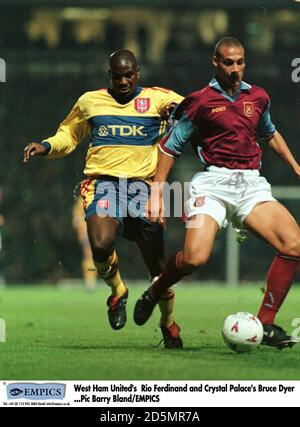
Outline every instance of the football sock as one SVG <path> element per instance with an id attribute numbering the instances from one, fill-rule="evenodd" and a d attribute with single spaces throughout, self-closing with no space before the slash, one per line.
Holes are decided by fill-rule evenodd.
<path id="1" fill-rule="evenodd" d="M 171 326 L 174 322 L 173 312 L 174 306 L 174 299 L 175 295 L 173 290 L 171 289 L 167 289 L 163 294 L 160 299 L 159 304 L 161 314 L 161 318 L 160 321 L 161 325 L 167 328 Z"/>
<path id="2" fill-rule="evenodd" d="M 84 281 L 86 287 L 90 289 L 94 289 L 96 288 L 97 276 L 97 271 L 94 265 L 93 259 L 88 258 L 84 258 L 81 263 L 82 273 Z"/>
<path id="3" fill-rule="evenodd" d="M 181 251 L 171 257 L 167 263 L 164 270 L 160 275 L 157 280 L 155 280 L 152 286 L 151 291 L 154 298 L 161 298 L 164 293 L 164 291 L 174 284 L 181 280 L 185 275 L 182 271 L 181 265 L 183 252 Z"/>
<path id="4" fill-rule="evenodd" d="M 118 257 L 115 251 L 114 251 L 105 262 L 95 262 L 95 265 L 99 274 L 104 280 L 107 285 L 111 287 L 111 291 L 113 296 L 121 297 L 126 291 L 126 287 L 123 281 L 122 281 L 118 267 Z"/>
<path id="5" fill-rule="evenodd" d="M 269 270 L 267 280 L 267 289 L 261 306 L 258 315 L 258 317 L 263 324 L 272 324 L 276 315 L 286 296 L 292 284 L 294 274 L 300 262 L 300 258 L 287 256 L 279 254 L 277 254 L 274 259 Z"/>

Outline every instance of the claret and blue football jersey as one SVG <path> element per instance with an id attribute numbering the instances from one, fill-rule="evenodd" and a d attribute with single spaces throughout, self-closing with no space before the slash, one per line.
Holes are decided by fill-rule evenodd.
<path id="1" fill-rule="evenodd" d="M 275 133 L 275 127 L 271 120 L 269 111 L 270 103 L 269 97 L 265 90 L 257 86 L 253 86 L 241 81 L 240 89 L 233 97 L 223 91 L 217 80 L 213 79 L 208 86 L 187 96 L 177 108 L 174 115 L 174 126 L 160 143 L 162 151 L 174 157 L 179 157 L 186 143 L 191 142 L 202 164 L 206 167 L 210 166 L 225 167 L 231 169 L 259 169 L 261 160 L 261 149 L 257 142 L 257 138 L 268 139 Z"/>
<path id="2" fill-rule="evenodd" d="M 107 89 L 103 89 L 87 92 L 81 96 L 65 120 L 61 123 L 57 132 L 54 136 L 47 138 L 45 143 L 49 148 L 48 156 L 53 158 L 65 156 L 72 152 L 85 136 L 91 134 L 91 140 L 86 159 L 85 174 L 89 176 L 109 175 L 107 176 L 146 179 L 152 177 L 155 173 L 157 161 L 157 144 L 166 130 L 166 123 L 161 117 L 161 109 L 172 103 L 180 103 L 183 98 L 171 90 L 156 87 L 148 88 L 138 87 L 134 97 L 127 104 L 120 104 L 112 97 Z"/>

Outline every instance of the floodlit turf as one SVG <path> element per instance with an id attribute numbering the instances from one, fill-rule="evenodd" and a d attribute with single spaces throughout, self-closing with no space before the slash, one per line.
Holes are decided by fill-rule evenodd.
<path id="1" fill-rule="evenodd" d="M 162 345 L 156 346 L 162 337 L 157 327 L 159 316 L 157 309 L 147 324 L 141 327 L 135 325 L 132 318 L 134 302 L 145 287 L 135 286 L 129 284 L 128 320 L 125 327 L 119 331 L 113 331 L 108 325 L 105 302 L 109 291 L 103 284 L 95 293 L 89 293 L 83 289 L 61 289 L 53 287 L 10 287 L 0 290 L 0 318 L 5 319 L 7 328 L 7 341 L 0 344 L 0 379 L 12 380 L 78 379 L 83 380 L 201 380 L 228 379 L 275 380 L 300 380 L 300 343 L 293 348 L 281 351 L 266 347 L 262 347 L 257 351 L 245 354 L 235 354 L 225 347 L 220 333 L 223 320 L 227 315 L 236 311 L 245 311 L 256 312 L 261 300 L 262 295 L 257 284 L 234 290 L 222 287 L 192 286 L 182 282 L 176 289 L 176 319 L 182 328 L 184 350 L 165 350 Z M 300 288 L 294 286 L 276 322 L 292 333 L 291 321 L 296 318 L 300 318 Z"/>

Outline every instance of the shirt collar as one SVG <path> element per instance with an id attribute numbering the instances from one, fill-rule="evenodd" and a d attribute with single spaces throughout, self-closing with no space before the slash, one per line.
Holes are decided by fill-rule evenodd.
<path id="1" fill-rule="evenodd" d="M 221 87 L 217 79 L 215 77 L 210 81 L 209 86 L 213 88 L 219 92 L 222 93 L 226 93 Z M 243 81 L 241 81 L 240 88 L 239 90 L 244 91 L 246 91 L 252 88 L 253 87 L 249 84 Z"/>
<path id="2" fill-rule="evenodd" d="M 130 98 L 127 99 L 125 103 L 126 104 L 130 102 L 142 92 L 143 88 L 142 86 L 137 86 L 137 87 L 135 91 Z M 119 102 L 115 96 L 111 88 L 107 88 L 107 92 L 118 102 Z"/>

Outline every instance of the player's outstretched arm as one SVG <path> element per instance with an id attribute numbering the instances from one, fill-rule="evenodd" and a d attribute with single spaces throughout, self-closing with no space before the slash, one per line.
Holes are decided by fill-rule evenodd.
<path id="1" fill-rule="evenodd" d="M 30 158 L 35 156 L 38 155 L 44 155 L 47 153 L 47 149 L 43 144 L 39 143 L 30 143 L 29 145 L 25 147 L 24 152 L 23 161 L 25 164 L 29 162 Z"/>
<path id="2" fill-rule="evenodd" d="M 281 134 L 277 131 L 276 131 L 272 137 L 268 142 L 270 147 L 288 164 L 295 173 L 299 179 L 300 177 L 300 166 L 294 157 Z"/>
<path id="3" fill-rule="evenodd" d="M 153 183 L 157 182 L 158 183 L 164 183 L 166 182 L 170 172 L 175 162 L 175 158 L 174 157 L 167 154 L 161 150 L 160 149 L 158 162 L 155 176 L 153 180 Z"/>
<path id="4" fill-rule="evenodd" d="M 152 222 L 164 222 L 163 190 L 169 174 L 175 162 L 175 159 L 179 157 L 182 153 L 183 148 L 191 138 L 196 129 L 192 122 L 187 117 L 185 113 L 176 124 L 171 128 L 169 132 L 162 140 L 159 145 L 160 150 L 156 173 L 151 186 L 151 192 L 146 209 L 146 217 Z"/>

